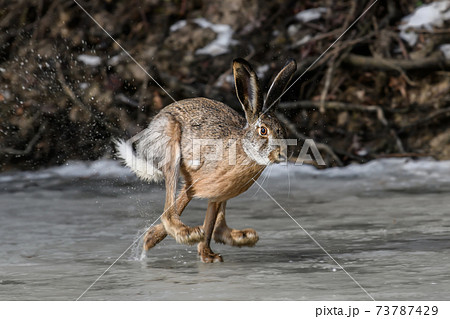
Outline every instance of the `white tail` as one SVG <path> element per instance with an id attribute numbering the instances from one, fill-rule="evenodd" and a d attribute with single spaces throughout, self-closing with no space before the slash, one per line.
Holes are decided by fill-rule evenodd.
<path id="1" fill-rule="evenodd" d="M 171 139 L 166 130 L 170 124 L 170 119 L 163 116 L 156 116 L 148 127 L 127 141 L 121 140 L 115 140 L 115 146 L 120 158 L 122 158 L 126 166 L 130 168 L 138 177 L 146 181 L 152 181 L 159 182 L 166 178 L 171 177 L 175 177 L 175 185 L 178 178 L 179 167 L 181 157 L 180 150 L 180 145 L 172 146 Z M 163 171 L 167 165 L 172 165 L 172 172 L 166 177 Z M 173 149 L 173 155 L 171 152 Z M 173 176 L 170 174 L 176 174 Z"/>
<path id="2" fill-rule="evenodd" d="M 153 181 L 157 182 L 162 181 L 164 177 L 162 171 L 158 168 L 156 163 L 152 160 L 155 156 L 145 156 L 145 153 L 139 151 L 135 152 L 132 145 L 134 141 L 131 139 L 127 141 L 123 140 L 116 140 L 114 143 L 119 157 L 123 160 L 124 164 L 128 167 L 140 178 L 147 181 Z"/>

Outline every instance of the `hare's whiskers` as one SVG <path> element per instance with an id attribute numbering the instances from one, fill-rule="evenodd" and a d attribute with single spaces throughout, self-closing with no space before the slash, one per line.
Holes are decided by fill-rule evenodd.
<path id="1" fill-rule="evenodd" d="M 266 176 L 265 177 L 261 184 L 262 184 L 263 186 L 266 181 L 267 180 L 269 179 L 272 172 L 274 168 L 275 164 L 271 164 L 269 167 L 269 169 Z"/>
<path id="2" fill-rule="evenodd" d="M 242 186 L 246 186 L 248 183 L 253 182 L 252 183 L 255 181 L 255 177 L 260 176 L 258 175 L 262 173 L 261 172 L 266 168 L 265 166 L 263 167 L 251 178 L 247 181 L 247 183 L 246 183 Z"/>
<path id="3" fill-rule="evenodd" d="M 291 185 L 290 180 L 289 166 L 289 162 L 287 160 L 286 166 L 288 181 L 288 198 L 290 198 Z"/>
<path id="4" fill-rule="evenodd" d="M 266 180 L 270 174 L 273 168 L 273 164 L 269 166 L 269 168 L 264 174 L 261 184 L 263 185 Z M 259 188 L 257 188 L 257 189 L 253 195 L 251 196 L 254 197 L 255 197 L 259 191 Z"/>

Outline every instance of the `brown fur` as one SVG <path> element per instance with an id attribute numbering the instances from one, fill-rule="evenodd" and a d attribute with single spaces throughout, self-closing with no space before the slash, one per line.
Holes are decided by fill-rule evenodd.
<path id="1" fill-rule="evenodd" d="M 220 220 L 225 221 L 224 210 L 226 201 L 246 191 L 260 175 L 265 167 L 250 161 L 249 165 L 244 165 L 248 158 L 245 154 L 239 141 L 244 133 L 246 122 L 236 111 L 219 102 L 203 98 L 197 98 L 177 102 L 166 107 L 157 116 L 171 118 L 165 132 L 172 138 L 168 148 L 171 153 L 171 157 L 175 157 L 177 145 L 186 145 L 182 150 L 181 171 L 185 184 L 178 197 L 176 208 L 172 199 L 174 181 L 172 173 L 174 169 L 169 163 L 163 170 L 166 181 L 166 201 L 162 218 L 164 228 L 159 225 L 152 227 L 146 234 L 144 238 L 144 249 L 148 250 L 165 238 L 168 233 L 181 243 L 192 244 L 205 240 L 204 226 L 188 227 L 180 221 L 179 217 L 189 202 L 193 197 L 210 199 L 208 212 L 215 215 L 218 208 L 211 203 L 223 203 L 223 208 Z M 218 162 L 204 162 L 199 169 L 187 165 L 193 157 L 191 145 L 194 138 L 223 139 L 226 146 L 228 140 L 236 140 L 236 165 L 229 165 L 229 147 L 224 147 L 224 159 Z M 258 237 L 253 229 L 242 231 L 230 229 L 224 221 L 223 225 L 219 223 L 221 231 L 215 234 L 214 239 L 218 242 L 230 244 L 236 246 L 252 246 L 257 243 Z M 201 126 L 196 123 L 213 128 L 206 133 Z M 203 115 L 194 119 L 187 114 L 199 114 Z M 181 123 L 183 123 L 183 136 L 180 136 Z M 234 233 L 235 240 L 231 239 L 231 233 Z M 247 233 L 246 241 L 241 239 Z"/>
<path id="2" fill-rule="evenodd" d="M 198 252 L 203 262 L 223 261 L 222 257 L 211 250 L 210 241 L 213 237 L 216 242 L 236 246 L 254 246 L 259 238 L 253 229 L 236 230 L 228 227 L 225 218 L 226 201 L 246 191 L 260 175 L 269 162 L 279 162 L 281 154 L 280 147 L 270 145 L 270 139 L 284 139 L 284 129 L 270 110 L 271 105 L 264 105 L 256 74 L 245 60 L 237 59 L 233 65 L 237 94 L 245 112 L 245 118 L 223 103 L 205 98 L 197 98 L 180 101 L 165 107 L 155 118 L 143 134 L 142 141 L 139 145 L 141 150 L 155 148 L 156 156 L 148 156 L 143 160 L 152 161 L 157 160 L 164 163 L 159 168 L 164 176 L 166 188 L 166 200 L 161 224 L 154 226 L 148 230 L 144 237 L 144 250 L 152 248 L 169 234 L 180 243 L 191 244 L 198 243 Z M 208 209 L 202 226 L 190 227 L 181 222 L 180 215 L 193 197 L 208 199 Z M 197 139 L 212 139 L 223 143 L 223 156 L 218 160 L 206 159 L 212 152 L 209 146 L 201 146 L 199 162 L 194 161 L 193 141 Z M 283 90 L 295 70 L 295 62 L 290 61 L 280 72 L 269 91 L 267 100 L 275 103 L 278 98 L 273 95 Z M 132 159 L 139 159 L 137 154 L 134 158 L 127 153 L 127 165 L 149 180 L 156 179 L 152 174 L 136 169 Z M 176 185 L 180 173 L 184 180 L 184 185 L 175 201 Z M 154 141 L 156 132 L 167 139 L 163 146 Z M 126 142 L 120 142 L 121 154 L 128 151 Z M 265 136 L 259 134 L 261 127 L 265 127 L 270 133 Z M 261 158 L 252 151 L 261 152 Z M 152 167 L 159 163 L 151 162 Z M 234 163 L 230 164 L 236 154 Z"/>

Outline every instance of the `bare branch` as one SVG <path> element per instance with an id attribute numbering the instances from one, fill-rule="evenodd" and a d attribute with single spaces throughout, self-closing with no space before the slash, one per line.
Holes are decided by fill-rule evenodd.
<path id="1" fill-rule="evenodd" d="M 365 69 L 373 69 L 385 71 L 397 71 L 400 69 L 408 71 L 424 69 L 428 70 L 433 69 L 450 69 L 450 61 L 446 59 L 440 51 L 437 51 L 430 56 L 420 59 L 414 60 L 394 59 L 390 59 L 374 57 L 362 56 L 354 54 L 350 54 L 345 58 L 344 63 L 347 63 L 355 67 Z"/>
<path id="2" fill-rule="evenodd" d="M 38 131 L 30 141 L 24 150 L 18 150 L 11 148 L 6 148 L 0 149 L 0 153 L 3 153 L 13 155 L 23 156 L 29 154 L 33 149 L 36 143 L 37 143 L 45 129 L 45 124 L 43 124 L 39 127 Z"/>
<path id="3" fill-rule="evenodd" d="M 305 135 L 299 132 L 296 127 L 294 123 L 293 123 L 282 114 L 278 112 L 276 114 L 277 117 L 288 129 L 290 131 L 300 140 L 304 140 L 310 138 Z M 343 166 L 343 164 L 339 157 L 336 154 L 331 147 L 323 143 L 316 143 L 316 145 L 319 151 L 322 151 L 330 155 L 334 160 L 338 166 Z"/>
<path id="4" fill-rule="evenodd" d="M 376 112 L 378 120 L 387 127 L 388 123 L 385 117 L 383 109 L 379 106 L 375 105 L 365 105 L 353 104 L 335 101 L 324 101 L 323 104 L 318 101 L 311 101 L 303 100 L 305 101 L 288 102 L 280 103 L 279 108 L 282 109 L 294 109 L 298 108 L 315 109 L 320 109 L 321 105 L 325 109 L 345 110 L 348 111 L 348 110 L 364 112 Z"/>

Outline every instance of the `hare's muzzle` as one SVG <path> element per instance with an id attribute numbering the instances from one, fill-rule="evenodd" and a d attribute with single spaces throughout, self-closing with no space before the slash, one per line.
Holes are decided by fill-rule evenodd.
<path id="1" fill-rule="evenodd" d="M 280 148 L 275 150 L 270 153 L 269 158 L 273 163 L 278 163 L 287 161 L 287 155 L 286 151 L 283 151 L 282 148 Z"/>
<path id="2" fill-rule="evenodd" d="M 278 163 L 282 162 L 286 162 L 287 160 L 287 155 L 286 151 L 284 151 L 280 150 L 278 154 Z"/>

